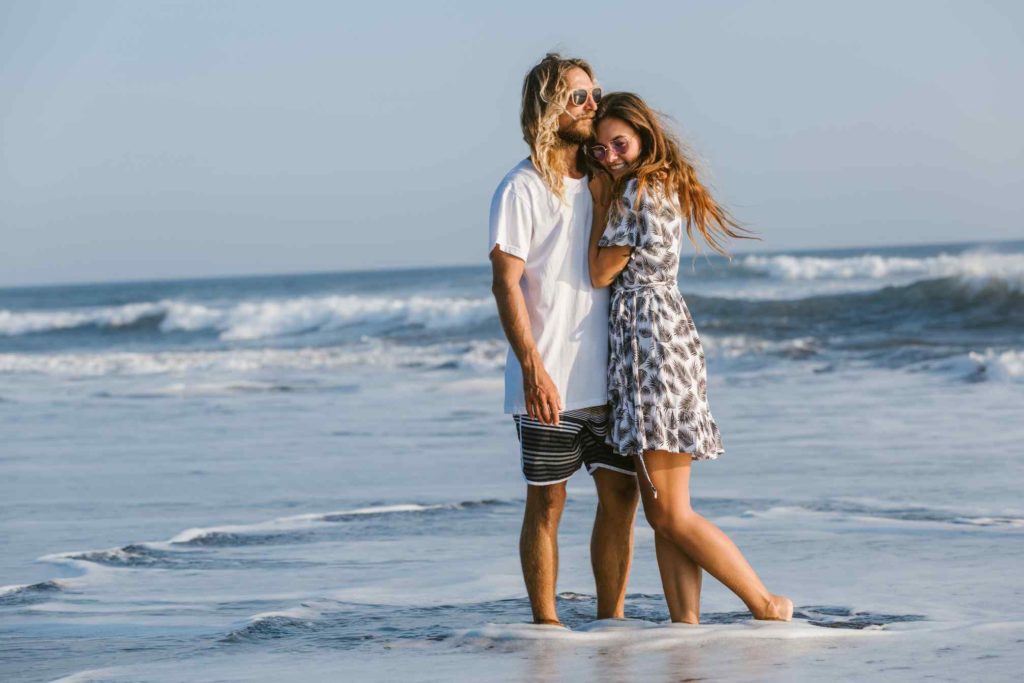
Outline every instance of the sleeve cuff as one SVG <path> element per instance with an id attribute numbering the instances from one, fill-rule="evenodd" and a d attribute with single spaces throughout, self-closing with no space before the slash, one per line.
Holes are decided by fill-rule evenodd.
<path id="1" fill-rule="evenodd" d="M 517 246 L 507 244 L 500 242 L 495 242 L 491 248 L 491 252 L 496 247 L 503 252 L 521 259 L 526 262 L 527 258 L 527 250 L 521 248 Z"/>

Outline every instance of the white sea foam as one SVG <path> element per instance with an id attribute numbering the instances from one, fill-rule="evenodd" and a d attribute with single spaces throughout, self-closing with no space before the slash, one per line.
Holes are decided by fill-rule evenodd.
<path id="1" fill-rule="evenodd" d="M 986 378 L 1004 381 L 1024 381 L 1024 351 L 1011 350 L 999 351 L 988 349 L 984 353 L 970 352 L 969 359 L 975 366 L 976 372 L 983 373 Z"/>
<path id="2" fill-rule="evenodd" d="M 91 552 L 112 552 L 120 549 L 110 549 L 106 551 L 80 551 L 53 553 L 39 557 L 37 561 L 67 566 L 81 573 L 77 576 L 53 580 L 62 588 L 78 589 L 86 586 L 95 587 L 96 585 L 116 583 L 117 577 L 133 570 L 123 567 L 114 567 L 83 559 L 79 557 Z"/>
<path id="3" fill-rule="evenodd" d="M 0 353 L 0 373 L 30 373 L 74 377 L 96 377 L 116 375 L 145 375 L 220 371 L 232 373 L 257 371 L 271 368 L 301 370 L 329 369 L 350 366 L 393 367 L 412 363 L 430 366 L 446 364 L 477 370 L 496 370 L 504 366 L 505 341 L 496 340 L 476 340 L 465 343 L 448 343 L 414 347 L 406 346 L 397 351 L 395 345 L 377 340 L 370 340 L 357 346 L 289 349 L 245 349 L 214 351 L 116 352 L 39 354 L 33 353 Z"/>
<path id="4" fill-rule="evenodd" d="M 222 525 L 210 527 L 186 529 L 167 541 L 154 541 L 134 543 L 129 546 L 100 549 L 53 553 L 37 558 L 42 562 L 70 565 L 82 571 L 84 576 L 54 580 L 60 587 L 69 587 L 85 579 L 93 580 L 115 572 L 126 571 L 126 567 L 110 567 L 109 563 L 129 565 L 136 559 L 141 551 L 148 549 L 164 551 L 192 552 L 186 545 L 221 535 L 244 535 L 277 534 L 324 526 L 352 517 L 383 514 L 412 513 L 443 509 L 459 509 L 467 503 L 446 503 L 427 505 L 411 503 L 389 505 L 371 506 L 324 513 L 313 513 L 282 517 L 250 524 Z M 18 585 L 0 587 L 0 596 L 25 590 L 29 585 Z"/>
<path id="5" fill-rule="evenodd" d="M 286 609 L 265 612 L 254 615 L 249 618 L 249 622 L 253 623 L 270 620 L 279 619 L 288 619 L 302 621 L 313 621 L 322 615 L 322 611 L 305 604 L 304 605 Z"/>
<path id="6" fill-rule="evenodd" d="M 63 330 L 87 326 L 118 328 L 132 326 L 147 318 L 160 317 L 159 329 L 163 332 L 187 332 L 210 331 L 223 340 L 252 340 L 361 326 L 370 328 L 381 325 L 394 326 L 416 325 L 433 330 L 475 325 L 496 316 L 493 300 L 489 297 L 472 298 L 394 297 L 337 295 L 331 296 L 244 301 L 223 306 L 168 299 L 155 302 L 139 302 L 116 306 L 40 311 L 20 311 L 0 310 L 0 336 L 11 336 Z"/>
<path id="7" fill-rule="evenodd" d="M 751 620 L 732 624 L 709 624 L 697 626 L 682 624 L 661 624 L 639 620 L 597 620 L 574 630 L 559 627 L 528 624 L 489 624 L 480 628 L 456 632 L 457 641 L 467 644 L 486 645 L 497 642 L 544 640 L 560 640 L 592 645 L 605 643 L 644 649 L 659 649 L 676 646 L 682 643 L 700 643 L 719 640 L 837 638 L 876 636 L 885 633 L 882 627 L 858 629 L 838 629 L 822 627 L 799 621 L 784 623 Z"/>
<path id="8" fill-rule="evenodd" d="M 809 337 L 803 337 L 780 340 L 769 340 L 749 335 L 701 335 L 701 342 L 707 354 L 713 357 L 721 357 L 729 359 L 734 359 L 750 355 L 762 355 L 766 354 L 781 355 L 792 357 L 802 357 L 814 355 L 818 350 L 817 341 Z"/>
<path id="9" fill-rule="evenodd" d="M 278 518 L 251 524 L 229 525 L 201 528 L 193 528 L 182 531 L 166 543 L 173 544 L 186 544 L 219 535 L 250 535 L 270 533 L 281 533 L 328 525 L 342 518 L 381 514 L 408 513 L 442 509 L 456 509 L 461 504 L 443 504 L 425 505 L 408 503 L 382 506 L 375 506 L 325 513 L 304 514 Z"/>
<path id="10" fill-rule="evenodd" d="M 244 393 L 258 393 L 290 390 L 291 386 L 270 382 L 246 381 L 230 381 L 222 382 L 176 383 L 147 392 L 132 394 L 136 396 L 220 396 Z"/>
<path id="11" fill-rule="evenodd" d="M 351 325 L 389 323 L 421 325 L 429 329 L 438 329 L 476 324 L 496 315 L 492 299 L 486 298 L 471 299 L 411 297 L 407 299 L 347 296 L 325 297 L 241 304 L 230 311 L 221 327 L 223 339 L 254 339 L 285 335 L 314 330 L 332 330 Z"/>
<path id="12" fill-rule="evenodd" d="M 989 348 L 982 352 L 973 352 L 947 359 L 924 362 L 915 367 L 922 370 L 939 372 L 949 376 L 972 381 L 992 381 L 1010 383 L 1024 382 L 1024 350 L 998 350 Z"/>
<path id="13" fill-rule="evenodd" d="M 920 258 L 892 257 L 869 254 L 847 257 L 823 257 L 780 255 L 765 256 L 749 255 L 739 260 L 742 266 L 765 274 L 772 278 L 789 281 L 834 280 L 906 281 L 911 280 L 957 277 L 969 284 L 982 285 L 998 279 L 1017 292 L 1024 291 L 1024 254 L 1002 254 L 978 251 L 954 255 L 944 254 Z"/>
<path id="14" fill-rule="evenodd" d="M 799 505 L 772 506 L 763 510 L 749 510 L 736 517 L 727 518 L 730 523 L 744 523 L 743 520 L 764 521 L 775 523 L 794 522 L 801 525 L 816 522 L 847 524 L 853 522 L 867 526 L 918 527 L 951 528 L 963 525 L 975 527 L 988 527 L 1024 529 L 1024 518 L 1009 516 L 998 516 L 986 515 L 978 516 L 956 515 L 945 513 L 936 508 L 903 508 L 896 506 L 883 506 L 876 509 L 854 507 L 848 510 L 838 509 L 819 510 Z"/>
<path id="15" fill-rule="evenodd" d="M 54 680 L 50 683 L 100 683 L 110 680 L 110 676 L 114 675 L 119 670 L 114 668 L 104 668 L 102 669 L 95 669 L 78 672 Z"/>

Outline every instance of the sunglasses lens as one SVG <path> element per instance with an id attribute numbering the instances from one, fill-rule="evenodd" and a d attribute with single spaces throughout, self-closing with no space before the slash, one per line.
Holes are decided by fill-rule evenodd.
<path id="1" fill-rule="evenodd" d="M 595 88 L 592 92 L 592 96 L 594 100 L 595 104 L 600 103 L 603 93 L 601 88 Z"/>
<path id="2" fill-rule="evenodd" d="M 617 155 L 622 155 L 627 151 L 628 147 L 628 140 L 622 138 L 618 138 L 613 140 L 611 144 L 612 148 Z"/>
<path id="3" fill-rule="evenodd" d="M 587 96 L 586 90 L 580 89 L 570 92 L 570 99 L 573 105 L 579 106 L 585 103 Z"/>
<path id="4" fill-rule="evenodd" d="M 607 150 L 601 146 L 591 148 L 591 155 L 596 161 L 600 162 L 605 159 Z"/>

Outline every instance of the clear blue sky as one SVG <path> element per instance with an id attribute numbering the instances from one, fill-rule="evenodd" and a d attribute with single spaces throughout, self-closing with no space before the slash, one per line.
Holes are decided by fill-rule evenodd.
<path id="1" fill-rule="evenodd" d="M 649 2 L 631 10 L 622 2 L 409 3 L 263 2 L 31 2 L 0 3 L 0 285 L 450 264 L 485 263 L 488 200 L 499 178 L 527 152 L 518 127 L 519 90 L 524 72 L 550 48 L 590 59 L 605 89 L 632 89 L 675 118 L 678 130 L 705 161 L 710 180 L 735 214 L 766 237 L 762 249 L 1024 238 L 1024 11 L 1018 2 Z"/>

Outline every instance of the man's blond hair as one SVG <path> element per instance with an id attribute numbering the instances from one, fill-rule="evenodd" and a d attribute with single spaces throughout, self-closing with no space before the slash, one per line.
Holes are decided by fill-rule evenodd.
<path id="1" fill-rule="evenodd" d="M 549 53 L 525 76 L 522 92 L 521 123 L 524 139 L 530 148 L 530 158 L 551 191 L 561 198 L 564 191 L 563 178 L 567 171 L 564 156 L 559 149 L 566 144 L 559 138 L 559 117 L 565 110 L 569 95 L 568 72 L 575 68 L 582 69 L 593 81 L 593 70 L 586 61 L 576 58 L 564 58 L 556 53 Z"/>

